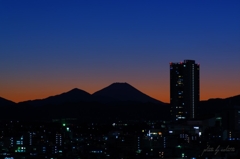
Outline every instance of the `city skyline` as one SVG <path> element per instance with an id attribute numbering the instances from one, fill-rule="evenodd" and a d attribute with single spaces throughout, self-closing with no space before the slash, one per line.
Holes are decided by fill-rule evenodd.
<path id="1" fill-rule="evenodd" d="M 45 2 L 26 1 L 21 2 L 17 1 L 0 1 L 0 51 L 1 55 L 0 62 L 0 97 L 17 102 L 28 100 L 41 99 L 77 88 L 93 93 L 115 82 L 127 82 L 144 93 L 154 98 L 167 103 L 170 103 L 169 63 L 186 59 L 192 59 L 200 63 L 201 68 L 200 81 L 200 100 L 206 100 L 210 98 L 224 98 L 240 94 L 240 76 L 239 72 L 240 66 L 240 20 L 240 2 L 236 0 L 230 2 L 224 1 L 213 2 L 206 1 L 198 2 L 186 1 L 182 2 L 176 1 L 166 2 L 152 1 L 151 3 L 143 1 L 133 2 L 122 1 L 118 2 L 107 1 L 101 2 L 96 1 L 86 2 L 80 2 L 76 1 L 61 3 L 57 1 Z"/>

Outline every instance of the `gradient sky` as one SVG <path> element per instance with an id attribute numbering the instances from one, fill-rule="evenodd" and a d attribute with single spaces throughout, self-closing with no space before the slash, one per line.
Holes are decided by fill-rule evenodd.
<path id="1" fill-rule="evenodd" d="M 201 100 L 218 97 L 223 98 L 240 94 L 240 0 L 234 0 L 203 0 L 199 1 L 185 0 L 153 0 L 149 1 L 135 0 L 131 1 L 123 0 L 111 0 L 107 1 L 91 0 L 87 1 L 73 0 L 69 1 L 49 0 L 0 0 L 0 97 L 17 102 L 26 100 L 43 98 L 65 92 L 77 87 L 90 93 L 94 92 L 115 82 L 126 82 L 150 96 L 165 102 L 169 102 L 169 62 L 180 62 L 186 59 L 193 59 L 200 64 L 200 96 Z"/>

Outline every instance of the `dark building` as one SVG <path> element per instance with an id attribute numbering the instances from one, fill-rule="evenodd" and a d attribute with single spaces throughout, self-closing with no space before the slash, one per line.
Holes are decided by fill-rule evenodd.
<path id="1" fill-rule="evenodd" d="M 176 63 L 170 63 L 170 101 L 171 107 L 170 111 L 172 118 L 173 121 L 180 120 L 192 119 L 196 118 L 200 94 L 199 89 L 199 64 L 195 64 L 195 60 L 184 60 L 184 62 Z"/>
<path id="2" fill-rule="evenodd" d="M 235 106 L 227 106 L 229 107 L 222 112 L 223 116 L 222 114 L 223 120 L 223 128 L 229 130 L 239 131 L 240 129 L 240 106 L 239 106 L 233 105 Z"/>

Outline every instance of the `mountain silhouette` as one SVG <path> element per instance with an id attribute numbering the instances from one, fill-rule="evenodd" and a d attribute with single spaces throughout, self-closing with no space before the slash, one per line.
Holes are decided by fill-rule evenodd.
<path id="1" fill-rule="evenodd" d="M 47 97 L 49 98 L 32 100 L 20 102 L 22 106 L 24 103 L 30 105 L 34 106 L 53 105 L 58 105 L 66 103 L 91 102 L 96 102 L 100 103 L 105 102 L 103 103 L 116 102 L 131 102 L 129 101 L 136 102 L 142 102 L 146 103 L 147 102 L 151 102 L 157 104 L 163 104 L 163 102 L 162 102 L 150 97 L 147 95 L 141 92 L 129 84 L 127 83 L 114 83 L 110 85 L 92 94 L 92 95 L 87 92 L 77 88 L 75 88 L 67 92 L 58 95 Z"/>
<path id="2" fill-rule="evenodd" d="M 199 106 L 199 113 L 203 115 L 210 114 L 220 113 L 227 109 L 229 109 L 233 107 L 234 106 L 240 106 L 240 95 L 235 95 L 237 96 L 234 96 L 222 99 L 223 98 L 215 98 L 209 99 L 205 101 L 200 101 Z"/>
<path id="3" fill-rule="evenodd" d="M 9 100 L 5 99 L 1 97 L 0 98 L 0 106 L 5 106 L 14 105 L 17 104 Z"/>
<path id="4" fill-rule="evenodd" d="M 168 119 L 168 107 L 163 103 L 146 95 L 127 83 L 114 83 L 109 86 L 98 91 L 92 95 L 82 90 L 76 88 L 64 93 L 43 99 L 39 99 L 35 100 L 22 102 L 18 103 L 16 107 L 5 107 L 4 111 L 0 112 L 2 119 L 9 119 L 34 120 L 47 120 L 63 118 L 76 118 L 81 121 L 107 121 L 119 119 L 143 120 L 144 119 L 159 119 L 160 113 L 162 119 Z M 16 113 L 12 116 L 6 115 L 11 113 L 13 109 Z"/>
<path id="5" fill-rule="evenodd" d="M 58 105 L 66 103 L 74 103 L 82 101 L 90 101 L 91 99 L 91 94 L 88 93 L 88 92 L 81 90 L 77 88 L 75 88 L 67 92 L 57 95 L 48 97 L 48 98 L 43 99 L 39 99 L 30 101 L 25 101 L 20 103 L 28 103 L 30 105 L 36 106 L 53 105 Z"/>
<path id="6" fill-rule="evenodd" d="M 126 101 L 141 102 L 145 102 L 159 103 L 163 104 L 163 103 L 143 93 L 127 83 L 114 83 L 92 94 L 93 97 L 100 99 L 115 101 Z"/>

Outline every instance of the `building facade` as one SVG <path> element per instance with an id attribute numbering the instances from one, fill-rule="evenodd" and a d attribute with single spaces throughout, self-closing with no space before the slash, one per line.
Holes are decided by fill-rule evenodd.
<path id="1" fill-rule="evenodd" d="M 184 60 L 184 62 L 176 63 L 170 63 L 170 103 L 171 107 L 170 111 L 172 118 L 173 121 L 181 120 L 192 119 L 196 118 L 197 114 L 198 105 L 200 96 L 199 85 L 200 85 L 199 76 L 200 67 L 198 63 L 197 65 L 194 60 Z"/>

